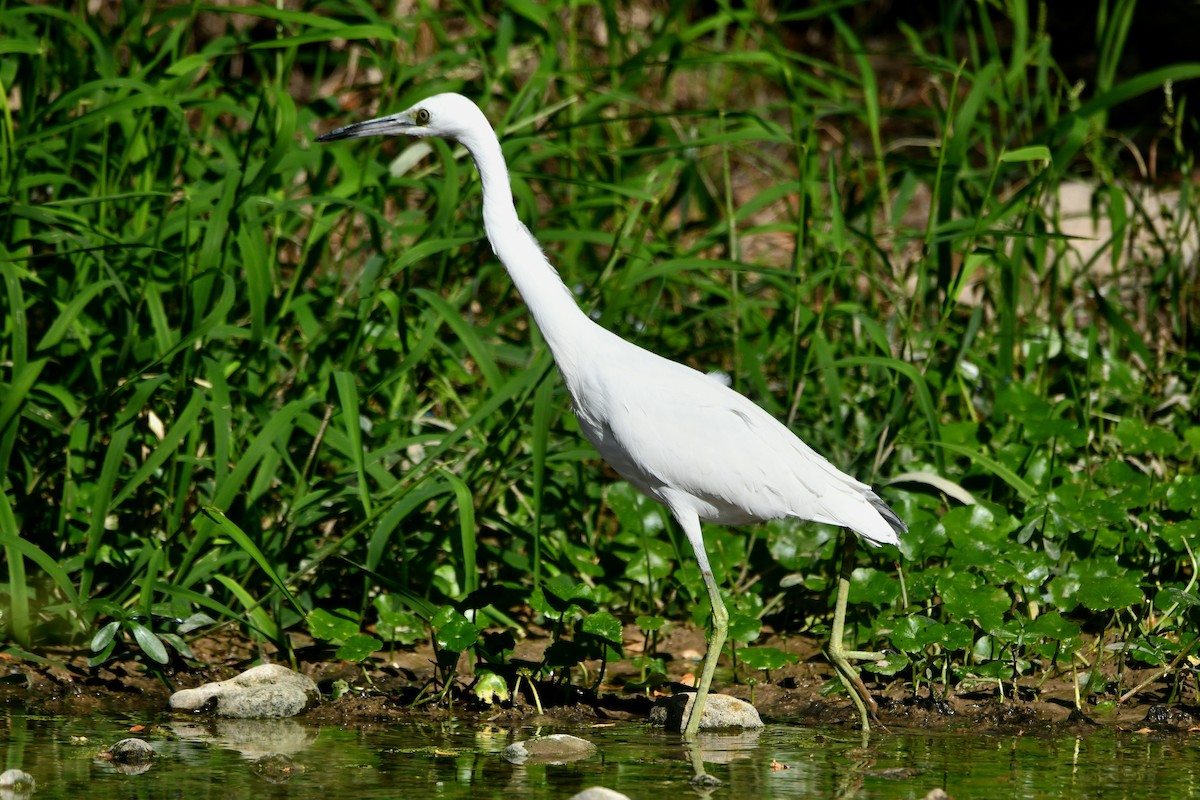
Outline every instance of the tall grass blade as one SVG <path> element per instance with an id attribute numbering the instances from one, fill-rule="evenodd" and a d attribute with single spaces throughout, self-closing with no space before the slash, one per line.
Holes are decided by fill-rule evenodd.
<path id="1" fill-rule="evenodd" d="M 358 493 L 365 518 L 370 518 L 372 514 L 371 493 L 366 469 L 365 454 L 362 438 L 362 420 L 360 411 L 357 387 L 354 376 L 344 371 L 337 371 L 333 375 L 341 409 L 344 428 L 349 442 L 349 448 L 353 461 L 358 483 Z"/>
<path id="2" fill-rule="evenodd" d="M 552 400 L 554 396 L 555 384 L 552 380 L 544 380 L 539 385 L 534 396 L 531 432 L 533 503 L 534 523 L 532 560 L 533 564 L 532 582 L 533 590 L 537 591 L 541 585 L 541 549 L 543 514 L 543 501 L 547 477 L 546 468 L 550 428 L 553 412 Z"/>
<path id="3" fill-rule="evenodd" d="M 278 643 L 281 639 L 280 630 L 272 617 L 262 606 L 263 601 L 257 599 L 239 583 L 230 576 L 218 574 L 213 577 L 234 595 L 245 609 L 250 626 L 264 636 L 269 641 Z"/>
<path id="4" fill-rule="evenodd" d="M 12 638 L 23 647 L 29 647 L 31 643 L 31 633 L 30 592 L 27 584 L 23 549 L 16 520 L 8 499 L 8 485 L 3 485 L 4 492 L 0 492 L 0 530 L 7 567 L 9 605 L 8 609 L 9 625 Z"/>
<path id="5" fill-rule="evenodd" d="M 465 596 L 475 592 L 479 586 L 479 574 L 477 562 L 477 532 L 475 523 L 474 500 L 470 489 L 464 481 L 449 472 L 444 472 L 440 475 L 448 484 L 454 493 L 459 511 L 459 524 L 458 528 L 462 571 L 461 585 Z"/>
<path id="6" fill-rule="evenodd" d="M 239 526 L 234 523 L 219 509 L 212 505 L 204 505 L 201 512 L 210 519 L 221 533 L 228 537 L 243 551 L 250 556 L 284 598 L 289 602 L 303 618 L 306 614 L 305 610 L 299 603 L 267 557 Z M 261 604 L 253 601 L 246 605 L 248 609 L 257 607 Z"/>
<path id="7" fill-rule="evenodd" d="M 930 442 L 938 447 L 968 458 L 973 462 L 986 469 L 1001 479 L 1016 491 L 1022 500 L 1026 502 L 1032 501 L 1039 496 L 1038 490 L 1005 465 L 973 448 L 956 443 L 941 441 L 939 442 Z"/>

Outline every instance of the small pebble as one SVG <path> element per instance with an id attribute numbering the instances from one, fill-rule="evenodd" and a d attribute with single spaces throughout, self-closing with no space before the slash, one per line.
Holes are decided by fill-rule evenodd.
<path id="1" fill-rule="evenodd" d="M 126 738 L 115 743 L 106 751 L 102 755 L 115 762 L 125 764 L 144 764 L 152 761 L 156 754 L 152 746 L 143 740 L 136 738 Z"/>
<path id="2" fill-rule="evenodd" d="M 514 764 L 537 763 L 563 763 L 591 756 L 597 749 L 596 745 L 586 740 L 567 734 L 552 734 L 523 741 L 515 742 L 504 749 L 501 754 L 504 759 Z"/>

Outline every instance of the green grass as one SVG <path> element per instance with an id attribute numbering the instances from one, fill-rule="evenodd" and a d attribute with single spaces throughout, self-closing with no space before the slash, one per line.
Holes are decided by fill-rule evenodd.
<path id="1" fill-rule="evenodd" d="M 1094 34 L 1106 55 L 1083 83 L 1069 82 L 1041 23 L 1016 2 L 952 5 L 937 24 L 918 29 L 897 21 L 864 37 L 857 3 L 776 12 L 773 21 L 723 4 L 709 17 L 669 8 L 516 4 L 500 14 L 446 1 L 396 21 L 358 3 L 325 4 L 316 12 L 124 4 L 101 13 L 19 5 L 0 8 L 0 332 L 0 540 L 6 555 L 4 637 L 26 651 L 127 626 L 146 642 L 142 620 L 206 613 L 286 648 L 288 630 L 308 630 L 360 658 L 425 622 L 466 648 L 476 628 L 444 607 L 479 611 L 475 624 L 514 631 L 526 607 L 565 626 L 585 614 L 577 640 L 610 628 L 607 616 L 704 620 L 704 592 L 686 544 L 650 504 L 610 477 L 579 434 L 546 349 L 482 234 L 477 176 L 460 148 L 387 142 L 314 147 L 316 133 L 450 89 L 476 97 L 503 135 L 519 209 L 585 307 L 623 337 L 704 370 L 717 369 L 834 461 L 879 486 L 912 528 L 899 551 L 861 552 L 850 636 L 900 651 L 878 670 L 919 682 L 930 668 L 952 683 L 1040 675 L 1055 667 L 1095 673 L 1088 692 L 1119 694 L 1124 667 L 1173 663 L 1195 643 L 1200 431 L 1195 356 L 1197 196 L 1186 178 L 1164 211 L 1150 210 L 1127 154 L 1163 144 L 1158 174 L 1194 175 L 1195 116 L 1164 93 L 1200 76 L 1200 63 L 1123 76 L 1117 69 L 1134 5 L 1117 1 Z M 836 536 L 822 527 L 781 521 L 750 532 L 711 529 L 710 552 L 745 642 L 764 620 L 781 631 L 820 632 L 825 623 Z M 1080 263 L 1052 201 L 1066 181 L 1082 175 L 1098 184 L 1092 213 L 1112 226 L 1093 264 Z M 1109 130 L 1108 111 L 1144 96 L 1164 98 L 1163 116 L 1145 130 Z M 794 48 L 808 26 L 819 33 L 810 52 Z"/>

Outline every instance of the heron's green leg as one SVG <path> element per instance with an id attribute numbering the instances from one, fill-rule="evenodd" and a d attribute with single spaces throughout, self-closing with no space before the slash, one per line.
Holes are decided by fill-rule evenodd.
<path id="1" fill-rule="evenodd" d="M 877 705 L 862 682 L 857 669 L 850 663 L 851 659 L 857 660 L 879 661 L 884 659 L 884 654 L 877 652 L 846 650 L 844 644 L 844 632 L 846 608 L 858 537 L 847 530 L 844 534 L 843 554 L 830 641 L 827 654 L 834 666 L 840 679 L 854 703 L 860 715 L 862 730 L 866 732 L 870 730 L 869 718 L 875 716 Z"/>
<path id="2" fill-rule="evenodd" d="M 702 573 L 712 606 L 712 632 L 707 642 L 707 647 L 701 675 L 691 712 L 683 732 L 685 736 L 694 736 L 699 728 L 713 676 L 728 633 L 728 613 L 720 595 L 714 578 L 706 563 Z"/>
<path id="3" fill-rule="evenodd" d="M 711 569 L 703 541 L 699 517 L 690 509 L 672 507 L 671 511 L 683 529 L 692 547 L 709 596 L 711 607 L 712 632 L 707 642 L 707 648 L 700 679 L 690 713 L 683 730 L 684 737 L 694 737 L 699 729 L 713 676 L 728 633 L 728 613 L 721 597 Z"/>

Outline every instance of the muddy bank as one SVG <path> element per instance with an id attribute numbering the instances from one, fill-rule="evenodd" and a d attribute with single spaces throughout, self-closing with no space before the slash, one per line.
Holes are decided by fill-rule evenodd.
<path id="1" fill-rule="evenodd" d="M 671 684 L 649 691 L 635 685 L 641 676 L 627 660 L 608 664 L 598 691 L 591 688 L 601 665 L 589 662 L 587 676 L 574 671 L 571 682 L 536 682 L 540 713 L 525 682 L 516 697 L 494 704 L 483 703 L 469 691 L 471 680 L 462 658 L 458 676 L 448 693 L 435 683 L 434 654 L 429 644 L 380 654 L 361 664 L 332 661 L 329 649 L 299 638 L 294 649 L 298 669 L 316 680 L 326 700 L 299 718 L 309 723 L 371 727 L 402 719 L 447 719 L 507 726 L 532 724 L 570 726 L 646 719 L 657 695 L 671 693 Z M 1154 680 L 1129 701 L 1120 704 L 1116 692 L 1090 697 L 1078 711 L 1070 672 L 1064 675 L 1032 676 L 1002 685 L 964 682 L 946 692 L 940 684 L 923 684 L 914 696 L 909 679 L 874 680 L 878 676 L 863 675 L 878 703 L 878 722 L 885 727 L 1038 734 L 1116 729 L 1147 733 L 1200 733 L 1200 711 L 1185 684 L 1185 701 L 1168 704 L 1174 675 Z M 54 647 L 38 654 L 44 661 L 0 655 L 0 700 L 42 713 L 76 715 L 102 710 L 144 713 L 164 711 L 171 692 L 229 678 L 263 660 L 284 661 L 241 636 L 218 633 L 193 641 L 194 661 L 177 660 L 156 675 L 133 657 L 89 668 L 87 651 Z M 814 639 L 793 636 L 764 643 L 800 655 L 800 663 L 768 673 L 739 668 L 740 683 L 733 683 L 728 663 L 723 662 L 713 689 L 753 702 L 766 722 L 857 727 L 857 714 L 845 694 L 821 694 L 833 675 Z M 661 641 L 655 654 L 665 660 L 672 680 L 687 680 L 704 652 L 703 632 L 681 625 Z M 536 665 L 549 639 L 533 638 L 519 643 L 512 661 Z M 1122 692 L 1156 675 L 1153 671 L 1126 671 L 1121 678 Z M 637 653 L 640 634 L 631 628 L 626 649 Z"/>

